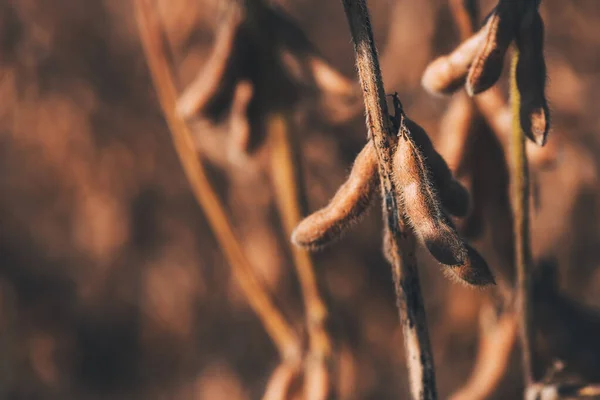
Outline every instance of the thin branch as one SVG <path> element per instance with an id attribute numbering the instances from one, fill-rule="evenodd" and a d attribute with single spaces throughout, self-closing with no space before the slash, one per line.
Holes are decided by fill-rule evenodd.
<path id="1" fill-rule="evenodd" d="M 365 103 L 368 131 L 375 145 L 379 164 L 379 169 L 383 200 L 384 217 L 386 222 L 386 245 L 394 279 L 400 318 L 403 326 L 404 338 L 413 399 L 436 399 L 435 374 L 417 268 L 415 249 L 416 238 L 407 225 L 403 215 L 399 215 L 398 208 L 399 203 L 392 178 L 392 155 L 397 143 L 397 139 L 391 128 L 379 63 L 373 37 L 366 0 L 342 0 L 353 39 L 357 66 Z"/>
<path id="2" fill-rule="evenodd" d="M 520 118 L 520 95 L 516 83 L 516 68 L 519 57 L 519 51 L 515 48 L 512 62 L 511 77 L 511 94 L 513 126 L 511 147 L 512 153 L 512 179 L 515 250 L 515 264 L 517 272 L 517 285 L 516 290 L 517 308 L 520 318 L 520 336 L 522 351 L 524 373 L 527 384 L 533 383 L 535 379 L 533 370 L 534 364 L 531 346 L 533 342 L 534 326 L 531 297 L 531 254 L 529 214 L 529 174 L 525 143 L 526 138 L 521 127 Z"/>
<path id="3" fill-rule="evenodd" d="M 309 351 L 305 379 L 306 393 L 311 392 L 313 395 L 306 397 L 312 400 L 325 399 L 330 388 L 330 378 L 327 373 L 332 353 L 332 343 L 325 326 L 328 314 L 326 306 L 319 293 L 315 270 L 312 260 L 307 250 L 297 246 L 290 246 L 301 287 L 306 315 L 306 323 L 309 340 Z M 268 132 L 271 148 L 271 172 L 276 201 L 287 237 L 290 237 L 294 228 L 301 220 L 305 212 L 300 191 L 300 170 L 297 165 L 297 157 L 292 141 L 291 133 L 288 129 L 290 125 L 290 116 L 283 114 L 274 114 L 267 117 Z M 320 371 L 325 373 L 324 380 L 312 380 L 307 377 Z"/>
<path id="4" fill-rule="evenodd" d="M 473 372 L 466 383 L 450 397 L 450 400 L 483 400 L 489 398 L 493 393 L 504 374 L 510 362 L 510 358 L 517 334 L 517 316 L 515 312 L 506 310 L 497 318 L 496 311 L 492 305 L 488 303 L 486 307 L 482 308 L 482 313 L 494 314 L 495 321 L 489 326 L 485 326 L 485 318 L 481 318 L 480 323 L 481 324 L 478 348 Z"/>
<path id="5" fill-rule="evenodd" d="M 475 31 L 475 26 L 477 25 L 479 13 L 478 6 L 476 0 L 449 0 L 449 6 L 454 18 L 455 22 L 459 29 L 461 41 L 468 39 Z"/>
<path id="6" fill-rule="evenodd" d="M 596 399 L 600 397 L 600 385 L 596 384 L 592 385 L 580 384 L 550 384 L 546 385 L 542 384 L 535 384 L 527 387 L 526 400 L 550 400 L 573 399 L 582 399 L 587 398 L 592 399 Z"/>
<path id="7" fill-rule="evenodd" d="M 191 132 L 185 123 L 176 112 L 177 93 L 170 70 L 165 58 L 163 37 L 159 21 L 150 0 L 136 0 L 135 5 L 136 17 L 139 31 L 144 50 L 161 106 L 171 132 L 174 144 L 186 175 L 196 199 L 204 211 L 207 219 L 232 269 L 234 274 L 250 305 L 256 313 L 284 359 L 298 359 L 300 355 L 300 345 L 296 334 L 279 310 L 274 304 L 257 278 L 251 266 L 247 260 L 234 233 L 230 222 L 208 178 L 196 152 Z"/>
<path id="8" fill-rule="evenodd" d="M 224 77 L 229 61 L 233 54 L 236 34 L 243 19 L 241 7 L 235 5 L 231 5 L 216 35 L 215 43 L 210 58 L 194 79 L 186 88 L 178 99 L 176 108 L 180 116 L 184 118 L 190 118 L 206 105 L 209 100 L 217 91 Z"/>
<path id="9" fill-rule="evenodd" d="M 300 363 L 292 362 L 284 362 L 275 369 L 266 387 L 262 400 L 286 400 L 294 398 L 295 392 L 300 390 L 298 389 L 301 373 L 301 367 Z"/>

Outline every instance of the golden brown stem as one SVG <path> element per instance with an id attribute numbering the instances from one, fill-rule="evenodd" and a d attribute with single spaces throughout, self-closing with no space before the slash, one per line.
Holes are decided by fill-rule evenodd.
<path id="1" fill-rule="evenodd" d="M 526 395 L 526 400 L 550 400 L 573 399 L 595 399 L 600 398 L 600 385 L 587 385 L 583 384 L 579 385 L 575 384 L 571 385 L 567 384 L 552 384 L 548 385 L 540 384 L 535 384 L 528 387 Z"/>
<path id="2" fill-rule="evenodd" d="M 511 149 L 512 153 L 512 180 L 515 250 L 515 264 L 517 272 L 517 308 L 520 318 L 520 336 L 522 351 L 524 373 L 527 384 L 533 383 L 534 379 L 533 373 L 532 346 L 534 330 L 531 296 L 531 253 L 529 219 L 529 175 L 525 143 L 525 136 L 522 130 L 520 120 L 520 96 L 516 81 L 516 68 L 519 57 L 518 49 L 514 49 L 511 73 L 512 131 Z"/>
<path id="3" fill-rule="evenodd" d="M 291 235 L 294 228 L 300 221 L 305 211 L 301 206 L 301 201 L 299 169 L 296 162 L 297 158 L 292 141 L 291 133 L 288 129 L 290 125 L 290 116 L 283 114 L 273 114 L 267 117 L 268 132 L 271 148 L 271 172 L 277 205 L 287 238 Z M 319 293 L 317 280 L 315 275 L 313 263 L 309 254 L 306 250 L 297 246 L 290 246 L 296 270 L 298 274 L 305 307 L 307 328 L 309 339 L 309 364 L 315 363 L 311 366 L 325 372 L 325 381 L 318 383 L 305 378 L 305 383 L 315 385 L 306 392 L 315 391 L 320 394 L 308 398 L 315 400 L 325 399 L 328 390 L 327 365 L 330 361 L 332 349 L 332 343 L 325 326 L 327 318 L 327 308 Z M 312 372 L 307 370 L 307 376 Z"/>
<path id="4" fill-rule="evenodd" d="M 234 45 L 235 35 L 243 18 L 241 7 L 230 5 L 229 10 L 217 33 L 215 42 L 212 53 L 206 64 L 177 100 L 176 109 L 180 116 L 184 118 L 190 118 L 206 105 L 210 98 L 217 91 L 220 84 L 226 71 L 228 62 L 232 54 Z"/>
<path id="5" fill-rule="evenodd" d="M 393 180 L 392 155 L 397 143 L 396 135 L 392 131 L 377 54 L 373 37 L 366 0 L 342 0 L 353 40 L 360 82 L 362 87 L 366 111 L 368 131 L 375 145 L 378 158 L 384 213 L 386 224 L 385 246 L 391 263 L 397 298 L 397 304 L 403 329 L 412 395 L 414 399 L 436 399 L 435 374 L 418 274 L 415 250 L 415 238 L 403 216 L 398 214 L 398 201 Z"/>
<path id="6" fill-rule="evenodd" d="M 284 362 L 277 367 L 272 374 L 266 387 L 262 400 L 288 400 L 294 397 L 295 392 L 300 390 L 299 386 L 301 375 L 301 367 L 300 363 L 291 361 L 293 362 Z"/>
<path id="7" fill-rule="evenodd" d="M 283 358 L 295 359 L 300 356 L 300 347 L 297 335 L 279 310 L 274 304 L 259 281 L 244 254 L 219 199 L 211 185 L 196 151 L 190 130 L 176 111 L 177 94 L 171 73 L 164 54 L 164 43 L 159 21 L 150 0 L 137 0 L 135 4 L 136 18 L 141 39 L 147 60 L 162 109 L 170 129 L 175 147 L 192 190 L 206 217 L 232 269 L 234 274 L 250 305 L 257 314 L 267 332 L 274 342 Z"/>
<path id="8" fill-rule="evenodd" d="M 310 56 L 308 62 L 317 86 L 323 91 L 340 96 L 354 96 L 356 92 L 355 87 L 350 80 L 349 80 L 338 71 L 330 65 L 323 59 L 317 56 Z"/>
<path id="9" fill-rule="evenodd" d="M 517 334 L 517 315 L 513 312 L 505 311 L 500 315 L 498 320 L 493 322 L 492 326 L 486 326 L 485 321 L 483 321 L 480 331 L 479 341 L 476 361 L 473 368 L 473 372 L 464 386 L 450 397 L 450 400 L 483 400 L 491 396 L 497 387 L 507 368 L 515 341 Z M 487 307 L 482 308 L 482 313 L 495 313 L 496 311 L 488 303 Z"/>
<path id="10" fill-rule="evenodd" d="M 478 6 L 476 0 L 449 0 L 449 6 L 456 24 L 459 30 L 461 42 L 467 39 L 475 32 L 475 27 L 478 22 Z"/>
<path id="11" fill-rule="evenodd" d="M 464 91 L 456 95 L 452 100 L 440 124 L 441 139 L 440 150 L 451 169 L 456 173 L 460 170 L 461 162 L 464 158 L 468 143 L 472 122 L 476 114 L 474 99 L 469 97 Z M 450 9 L 455 23 L 459 29 L 461 42 L 463 42 L 469 39 L 475 31 L 476 22 L 478 17 L 477 4 L 475 0 L 449 0 Z"/>

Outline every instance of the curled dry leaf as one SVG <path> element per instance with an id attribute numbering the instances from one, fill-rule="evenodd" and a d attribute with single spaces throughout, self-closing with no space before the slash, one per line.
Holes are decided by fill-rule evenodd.
<path id="1" fill-rule="evenodd" d="M 232 136 L 229 151 L 232 161 L 246 161 L 264 142 L 265 135 L 262 122 L 266 115 L 283 111 L 294 111 L 305 94 L 325 106 L 319 112 L 326 116 L 328 112 L 334 110 L 336 119 L 352 113 L 357 103 L 355 85 L 325 61 L 305 33 L 281 7 L 264 0 L 244 1 L 224 0 L 225 12 L 216 34 L 213 49 L 204 66 L 187 86 L 177 101 L 177 112 L 183 118 L 191 122 L 206 120 L 217 129 L 224 124 L 226 133 Z"/>
<path id="2" fill-rule="evenodd" d="M 377 158 L 373 143 L 369 141 L 357 157 L 348 179 L 340 188 L 327 206 L 304 219 L 296 228 L 292 234 L 291 240 L 295 245 L 311 248 L 318 248 L 326 245 L 339 238 L 355 222 L 362 216 L 369 206 L 379 182 Z"/>
<path id="3" fill-rule="evenodd" d="M 516 68 L 517 85 L 520 96 L 520 120 L 522 128 L 526 136 L 540 146 L 545 145 L 550 125 L 549 111 L 545 95 L 546 75 L 546 68 L 543 51 L 544 33 L 544 24 L 536 9 L 532 17 L 523 19 L 516 41 L 519 52 L 519 58 Z"/>
<path id="4" fill-rule="evenodd" d="M 428 168 L 421 153 L 410 136 L 408 129 L 403 129 L 399 136 L 398 145 L 393 158 L 394 178 L 398 195 L 402 200 L 403 210 L 415 233 L 436 260 L 445 265 L 454 266 L 463 264 L 466 258 L 466 250 L 462 241 L 454 229 L 450 226 L 441 209 L 439 198 L 430 181 Z"/>

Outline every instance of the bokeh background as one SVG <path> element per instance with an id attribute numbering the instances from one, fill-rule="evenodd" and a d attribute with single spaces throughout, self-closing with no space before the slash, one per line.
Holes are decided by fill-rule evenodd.
<path id="1" fill-rule="evenodd" d="M 155 95 L 136 28 L 132 2 L 117 0 L 0 0 L 0 399 L 259 399 L 279 356 L 246 302 L 188 186 Z M 532 231 L 534 259 L 554 257 L 559 263 L 561 290 L 588 307 L 600 307 L 600 206 L 598 178 L 600 171 L 600 3 L 596 0 L 544 0 L 541 11 L 546 24 L 546 57 L 549 75 L 548 95 L 553 114 L 551 139 L 559 142 L 557 164 L 552 168 L 532 172 L 536 195 Z M 330 307 L 332 332 L 342 361 L 343 391 L 354 399 L 406 398 L 408 391 L 401 332 L 398 322 L 390 270 L 381 254 L 381 213 L 375 206 L 367 218 L 339 243 L 315 255 L 318 276 Z M 223 162 L 227 140 L 213 142 L 204 150 L 201 129 L 195 129 L 201 154 L 207 152 L 206 164 L 250 260 L 294 326 L 302 329 L 302 303 L 283 228 L 277 217 L 270 182 L 260 163 L 241 166 Z M 439 122 L 451 99 L 430 97 L 420 86 L 421 72 L 435 56 L 451 50 L 459 41 L 446 1 L 370 0 L 376 42 L 381 53 L 392 53 L 396 63 L 383 69 L 388 92 L 398 91 L 408 114 L 427 128 L 436 142 L 441 137 Z M 441 399 L 458 389 L 469 377 L 477 346 L 479 307 L 488 294 L 449 282 L 426 252 L 418 252 Z M 363 114 L 337 125 L 319 122 L 306 114 L 295 129 L 301 148 L 310 211 L 323 206 L 344 180 L 365 139 Z M 182 90 L 201 69 L 212 46 L 221 4 L 218 0 L 156 0 L 174 57 L 178 84 Z M 340 1 L 278 1 L 332 65 L 350 79 L 355 79 L 352 46 Z M 495 399 L 516 398 L 523 388 L 518 354 L 516 350 Z M 476 242 L 495 270 L 505 254 L 498 254 L 489 234 Z M 392 28 L 395 32 L 394 49 L 386 48 Z M 480 2 L 485 15 L 493 6 L 493 1 Z M 489 181 L 502 189 L 503 181 L 490 174 Z M 297 111 L 311 110 L 309 97 Z M 491 222 L 483 228 L 488 233 L 496 228 Z"/>

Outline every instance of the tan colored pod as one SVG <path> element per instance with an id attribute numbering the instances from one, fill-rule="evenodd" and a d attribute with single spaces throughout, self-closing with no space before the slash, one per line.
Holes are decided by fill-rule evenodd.
<path id="1" fill-rule="evenodd" d="M 465 261 L 462 265 L 444 269 L 445 274 L 452 279 L 466 284 L 470 286 L 480 286 L 495 285 L 496 283 L 493 275 L 488 265 L 482 256 L 473 248 L 469 245 L 465 244 L 467 255 Z"/>
<path id="2" fill-rule="evenodd" d="M 517 2 L 510 0 L 500 0 L 499 4 L 489 17 L 483 29 L 485 32 L 485 38 L 470 67 L 466 82 L 466 90 L 471 97 L 488 89 L 496 83 L 502 72 L 504 65 L 504 57 L 509 46 L 515 37 L 518 20 Z"/>
<path id="3" fill-rule="evenodd" d="M 546 142 L 550 126 L 550 115 L 545 93 L 546 79 L 546 66 L 543 52 L 544 32 L 544 24 L 537 10 L 531 18 L 523 21 L 516 42 L 519 52 L 519 57 L 516 69 L 516 77 L 520 98 L 520 122 L 525 135 L 539 146 L 543 146 Z"/>
<path id="4" fill-rule="evenodd" d="M 463 264 L 466 258 L 466 250 L 462 241 L 456 232 L 449 224 L 442 212 L 440 206 L 440 201 L 430 182 L 427 167 L 421 154 L 413 140 L 409 137 L 410 133 L 403 129 L 403 133 L 399 136 L 398 145 L 393 158 L 394 178 L 402 202 L 403 210 L 416 235 L 436 260 L 445 265 L 454 266 Z"/>
<path id="5" fill-rule="evenodd" d="M 464 84 L 471 65 L 478 51 L 486 38 L 486 30 L 482 29 L 457 47 L 452 53 L 440 57 L 429 64 L 424 73 L 421 82 L 422 86 L 429 92 L 433 94 L 448 94 L 452 93 L 458 89 Z"/>
<path id="6" fill-rule="evenodd" d="M 404 119 L 407 128 L 411 133 L 414 141 L 421 153 L 431 173 L 432 182 L 435 189 L 438 192 L 443 208 L 451 214 L 457 217 L 463 217 L 467 215 L 470 209 L 470 197 L 468 192 L 461 183 L 454 179 L 453 175 L 444 159 L 435 149 L 425 130 L 419 125 L 408 118 Z"/>
<path id="7" fill-rule="evenodd" d="M 339 238 L 368 208 L 379 181 L 377 158 L 373 143 L 369 141 L 357 157 L 348 179 L 338 190 L 328 205 L 301 221 L 292 234 L 291 240 L 295 245 L 311 248 L 318 248 L 326 245 Z"/>

